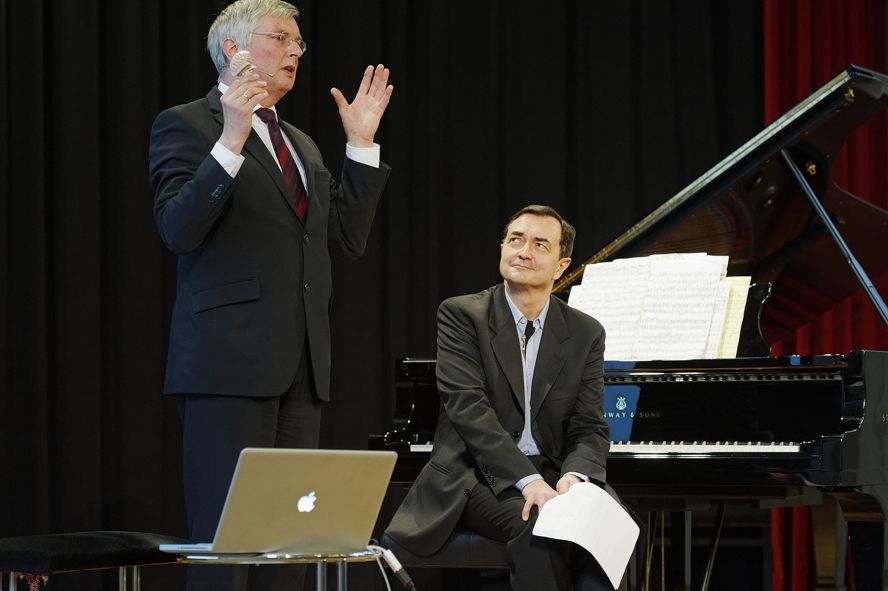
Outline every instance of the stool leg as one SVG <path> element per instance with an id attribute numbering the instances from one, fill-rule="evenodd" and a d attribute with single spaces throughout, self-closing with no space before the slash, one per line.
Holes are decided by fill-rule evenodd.
<path id="1" fill-rule="evenodd" d="M 140 583 L 140 567 L 137 565 L 132 567 L 132 591 L 140 591 L 141 588 Z"/>
<path id="2" fill-rule="evenodd" d="M 118 568 L 118 591 L 127 591 L 127 578 L 126 567 L 122 566 Z"/>
<path id="3" fill-rule="evenodd" d="M 347 591 L 347 560 L 341 560 L 337 565 L 337 591 Z"/>
<path id="4" fill-rule="evenodd" d="M 317 562 L 316 591 L 326 591 L 327 586 L 326 581 L 327 576 L 326 569 L 326 560 L 320 560 Z"/>

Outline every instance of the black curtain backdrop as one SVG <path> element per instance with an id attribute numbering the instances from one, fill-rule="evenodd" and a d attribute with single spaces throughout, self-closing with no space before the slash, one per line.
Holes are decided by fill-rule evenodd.
<path id="1" fill-rule="evenodd" d="M 589 257 L 762 128 L 762 3 L 697 0 L 538 3 L 525 1 L 304 0 L 300 25 L 310 48 L 300 66 L 296 88 L 279 106 L 282 115 L 315 138 L 334 172 L 340 168 L 345 139 L 328 89 L 335 85 L 351 97 L 367 64 L 382 62 L 391 68 L 395 93 L 378 137 L 384 160 L 394 168 L 363 260 L 335 263 L 333 402 L 324 411 L 323 446 L 365 449 L 368 434 L 384 432 L 393 414 L 393 371 L 396 358 L 434 355 L 436 306 L 447 296 L 481 290 L 497 281 L 498 241 L 506 216 L 529 202 L 550 203 L 578 227 L 574 265 Z M 160 395 L 175 279 L 175 258 L 164 250 L 154 229 L 146 156 L 150 124 L 161 109 L 203 96 L 216 79 L 204 45 L 208 26 L 225 1 L 0 0 L 0 151 L 2 278 L 0 297 L 0 536 L 97 529 L 125 529 L 185 534 L 180 472 L 180 431 L 175 405 Z M 98 579 L 59 577 L 51 588 L 90 588 Z M 182 569 L 165 566 L 162 571 L 175 582 Z"/>

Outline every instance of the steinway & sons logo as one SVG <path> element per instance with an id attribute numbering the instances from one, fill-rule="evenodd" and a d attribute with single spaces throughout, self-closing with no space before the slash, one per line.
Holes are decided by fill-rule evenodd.
<path id="1" fill-rule="evenodd" d="M 628 419 L 642 418 L 657 419 L 661 417 L 659 411 L 645 411 L 639 412 L 635 410 L 629 410 L 629 405 L 626 396 L 617 396 L 614 403 L 615 410 L 605 410 L 605 419 Z"/>

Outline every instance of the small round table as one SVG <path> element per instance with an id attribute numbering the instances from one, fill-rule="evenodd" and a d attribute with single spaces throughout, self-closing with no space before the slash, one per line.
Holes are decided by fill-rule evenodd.
<path id="1" fill-rule="evenodd" d="M 382 555 L 381 551 L 374 548 L 368 548 L 363 550 L 346 553 L 327 554 L 323 553 L 276 553 L 254 554 L 183 554 L 178 557 L 178 562 L 189 564 L 238 564 L 242 565 L 263 564 L 287 564 L 310 563 L 316 564 L 317 582 L 316 591 L 327 591 L 327 579 L 326 564 L 331 563 L 337 564 L 337 591 L 347 591 L 347 562 L 372 562 Z"/>

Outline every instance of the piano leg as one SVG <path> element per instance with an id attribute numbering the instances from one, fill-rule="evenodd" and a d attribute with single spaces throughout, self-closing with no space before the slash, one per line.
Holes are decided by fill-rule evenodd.
<path id="1" fill-rule="evenodd" d="M 874 521 L 864 522 L 852 520 L 849 524 L 849 537 L 851 548 L 849 554 L 849 571 L 853 576 L 854 584 L 857 591 L 888 589 L 888 583 L 883 582 L 883 565 L 885 561 L 882 549 L 884 547 L 883 534 L 885 527 L 883 523 Z"/>
<path id="2" fill-rule="evenodd" d="M 822 504 L 812 506 L 811 513 L 814 542 L 814 551 L 816 571 L 816 590 L 847 591 L 846 581 L 845 583 L 848 528 L 842 509 L 838 501 L 830 495 L 824 495 Z"/>
<path id="3" fill-rule="evenodd" d="M 888 591 L 888 526 L 886 519 L 888 512 L 888 485 L 864 486 L 857 490 L 832 491 L 824 494 L 822 505 L 812 505 L 812 518 L 817 578 L 817 589 L 844 590 L 848 585 L 846 578 L 849 571 L 847 559 L 849 534 L 851 545 L 850 551 L 853 567 L 854 587 L 859 591 L 878 589 Z"/>

